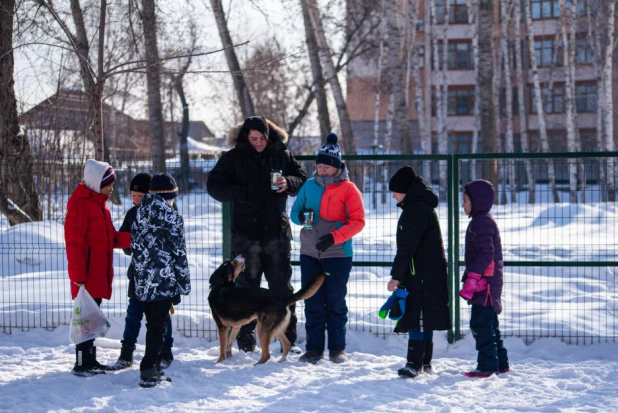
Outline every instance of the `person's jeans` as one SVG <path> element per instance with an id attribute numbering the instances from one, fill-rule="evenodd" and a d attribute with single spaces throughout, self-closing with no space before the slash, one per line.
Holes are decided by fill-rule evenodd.
<path id="1" fill-rule="evenodd" d="M 140 371 L 149 370 L 155 368 L 158 363 L 159 354 L 163 346 L 164 338 L 169 318 L 169 310 L 172 303 L 170 299 L 142 303 L 145 316 L 146 316 L 146 346 L 145 353 L 140 365 Z"/>
<path id="2" fill-rule="evenodd" d="M 329 274 L 325 279 L 323 284 L 315 295 L 305 301 L 305 307 L 307 342 L 306 347 L 307 351 L 323 352 L 325 345 L 325 332 L 328 331 L 328 351 L 335 352 L 345 350 L 346 344 L 346 329 L 348 309 L 346 304 L 347 284 L 352 266 L 352 257 L 330 258 L 321 260 L 301 254 L 300 258 L 301 274 L 301 282 L 303 287 L 307 286 L 317 273 L 325 272 Z"/>
<path id="3" fill-rule="evenodd" d="M 122 340 L 121 341 L 123 348 L 135 352 L 137 339 L 141 328 L 141 324 L 144 314 L 143 303 L 134 297 L 129 297 L 129 299 L 125 321 L 125 327 Z M 164 343 L 164 348 L 171 348 L 173 345 L 172 328 L 171 315 L 168 319 Z"/>

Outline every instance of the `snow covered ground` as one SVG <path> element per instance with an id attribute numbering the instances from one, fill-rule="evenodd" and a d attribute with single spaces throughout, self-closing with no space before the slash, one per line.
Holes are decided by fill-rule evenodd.
<path id="1" fill-rule="evenodd" d="M 354 267 L 347 296 L 350 315 L 347 350 L 351 361 L 338 366 L 323 360 L 315 366 L 298 363 L 298 355 L 279 365 L 275 359 L 263 366 L 253 367 L 260 354 L 238 354 L 220 365 L 214 363 L 218 356 L 216 336 L 207 332 L 214 327 L 206 299 L 208 275 L 220 263 L 221 225 L 220 203 L 205 199 L 203 194 L 191 194 L 178 200 L 185 222 L 194 292 L 182 302 L 174 316 L 175 360 L 167 372 L 174 382 L 155 389 L 139 389 L 137 385 L 143 345 L 136 351 L 137 364 L 128 370 L 85 379 L 68 374 L 74 361 L 74 346 L 69 345 L 67 324 L 71 308 L 61 223 L 48 221 L 9 228 L 0 218 L 0 326 L 13 334 L 0 333 L 0 410 L 14 412 L 70 412 L 194 411 L 335 412 L 495 412 L 618 412 L 618 344 L 604 339 L 614 340 L 618 326 L 618 286 L 615 267 L 582 268 L 507 267 L 505 272 L 504 311 L 500 318 L 513 369 L 510 373 L 483 380 L 468 379 L 461 374 L 475 367 L 476 353 L 471 335 L 449 346 L 444 333 L 436 334 L 435 375 L 406 380 L 398 378 L 395 371 L 404 364 L 406 337 L 387 335 L 385 339 L 375 335 L 392 331 L 392 322 L 377 318 L 377 310 L 389 294 L 385 288 L 390 268 L 382 267 Z M 616 225 L 618 208 L 591 198 L 588 205 L 550 204 L 544 199 L 535 205 L 519 204 L 493 207 L 502 235 L 505 260 L 534 261 L 616 260 L 618 256 Z M 370 209 L 370 196 L 366 195 L 367 227 L 355 240 L 356 260 L 391 261 L 398 212 L 393 202 Z M 115 254 L 114 296 L 101 307 L 111 317 L 112 327 L 106 338 L 97 340 L 99 361 L 110 364 L 118 357 L 124 322 L 127 258 L 120 251 Z M 111 207 L 117 228 L 129 203 L 125 197 L 123 207 Z M 447 235 L 446 204 L 438 208 L 445 240 Z M 304 328 L 300 306 L 299 345 L 304 349 Z M 465 334 L 469 310 L 464 303 L 461 314 Z M 462 241 L 468 218 L 460 215 L 460 236 Z M 560 340 L 548 336 L 555 336 L 588 346 L 569 345 Z M 278 343 L 272 343 L 271 350 L 278 356 Z M 204 335 L 208 338 L 184 337 L 180 330 L 186 335 Z M 294 285 L 298 289 L 298 272 L 295 268 Z M 145 342 L 143 328 L 139 343 Z"/>
<path id="2" fill-rule="evenodd" d="M 196 338 L 186 338 L 176 333 L 175 360 L 166 372 L 173 381 L 153 389 L 138 389 L 139 368 L 137 364 L 129 369 L 89 378 L 74 377 L 69 372 L 74 361 L 74 347 L 68 345 L 68 326 L 50 331 L 39 329 L 0 336 L 0 410 L 10 412 L 366 412 L 618 412 L 618 347 L 615 343 L 584 346 L 567 345 L 555 339 L 541 339 L 526 346 L 521 339 L 510 338 L 505 341 L 512 367 L 512 372 L 487 379 L 468 379 L 461 372 L 475 367 L 476 352 L 471 336 L 450 346 L 443 335 L 437 335 L 434 361 L 435 375 L 424 375 L 412 380 L 398 378 L 395 371 L 405 363 L 405 338 L 396 336 L 381 339 L 369 333 L 348 331 L 350 362 L 338 365 L 322 360 L 315 366 L 298 362 L 298 356 L 291 356 L 285 363 L 278 363 L 276 358 L 261 366 L 251 366 L 259 357 L 259 351 L 249 355 L 235 351 L 233 358 L 217 365 L 218 343 Z M 99 359 L 107 364 L 115 361 L 119 353 L 122 318 L 114 318 L 109 337 L 97 340 Z M 145 348 L 138 345 L 136 356 L 138 363 Z M 278 343 L 272 343 L 271 349 L 278 357 Z M 143 330 L 139 342 L 143 343 Z"/>

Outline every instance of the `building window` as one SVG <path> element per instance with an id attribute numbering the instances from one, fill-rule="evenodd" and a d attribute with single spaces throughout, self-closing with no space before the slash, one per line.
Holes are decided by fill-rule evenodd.
<path id="1" fill-rule="evenodd" d="M 545 114 L 560 113 L 564 113 L 564 85 L 556 85 L 554 84 L 552 88 L 551 99 L 550 98 L 549 90 L 547 85 L 542 85 L 541 90 Z M 533 115 L 537 113 L 537 108 L 536 104 L 535 91 L 534 87 L 530 86 L 530 111 Z"/>
<path id="2" fill-rule="evenodd" d="M 471 42 L 467 42 L 463 43 L 448 43 L 448 70 L 474 70 L 474 53 L 473 46 Z"/>
<path id="3" fill-rule="evenodd" d="M 535 39 L 534 43 L 535 53 L 535 57 L 538 67 L 552 66 L 553 64 L 554 53 L 556 53 L 556 65 L 562 65 L 563 59 L 562 53 L 563 49 L 560 41 L 556 43 L 553 38 L 544 38 L 540 39 Z"/>
<path id="4" fill-rule="evenodd" d="M 474 49 L 471 41 L 464 42 L 458 41 L 456 42 L 448 42 L 448 52 L 447 56 L 448 62 L 448 70 L 474 70 Z M 438 43 L 438 59 L 441 70 L 443 66 L 443 43 Z"/>
<path id="5" fill-rule="evenodd" d="M 581 64 L 593 64 L 593 51 L 588 42 L 586 38 L 576 38 L 576 52 L 575 56 L 576 60 L 576 63 Z"/>
<path id="6" fill-rule="evenodd" d="M 560 11 L 559 0 L 530 0 L 531 12 L 531 16 L 533 20 L 546 19 L 558 18 L 560 15 Z"/>
<path id="7" fill-rule="evenodd" d="M 577 112 L 583 113 L 586 112 L 596 112 L 597 108 L 597 85 L 593 84 L 580 84 L 575 87 L 576 102 L 576 106 Z"/>
<path id="8" fill-rule="evenodd" d="M 448 89 L 448 116 L 465 116 L 474 114 L 474 87 L 463 89 Z"/>
<path id="9" fill-rule="evenodd" d="M 449 134 L 448 139 L 448 147 L 447 152 L 450 154 L 466 154 L 471 152 L 472 142 L 472 134 L 466 133 L 462 133 L 460 134 Z"/>
<path id="10" fill-rule="evenodd" d="M 449 24 L 468 24 L 468 17 L 467 0 L 449 0 Z M 446 6 L 446 0 L 433 0 L 435 5 L 435 20 L 436 24 L 442 24 L 445 22 Z"/>
<path id="11" fill-rule="evenodd" d="M 468 17 L 467 0 L 449 0 L 450 5 L 449 8 L 449 23 L 462 24 L 468 24 Z"/>

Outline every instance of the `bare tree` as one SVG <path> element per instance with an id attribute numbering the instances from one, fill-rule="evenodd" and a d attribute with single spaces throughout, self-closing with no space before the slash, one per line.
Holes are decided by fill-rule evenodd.
<path id="1" fill-rule="evenodd" d="M 513 104 L 511 51 L 508 40 L 510 38 L 509 33 L 509 28 L 511 24 L 511 20 L 513 5 L 511 0 L 502 0 L 501 5 L 502 22 L 501 23 L 501 46 L 504 63 L 504 71 L 506 106 L 506 114 L 505 149 L 506 153 L 514 153 L 513 128 Z M 516 178 L 514 163 L 514 159 L 510 159 L 505 166 L 506 179 L 510 184 L 510 203 L 517 203 L 515 180 Z"/>
<path id="2" fill-rule="evenodd" d="M 166 171 L 165 158 L 165 145 L 163 125 L 164 124 L 161 94 L 161 61 L 159 57 L 157 35 L 157 20 L 155 6 L 155 0 L 142 0 L 142 11 L 141 15 L 144 38 L 144 51 L 145 59 L 148 64 L 146 72 L 149 122 L 151 137 L 151 154 L 153 161 L 153 168 L 155 171 L 162 172 Z"/>
<path id="3" fill-rule="evenodd" d="M 493 50 L 493 0 L 479 0 L 478 18 L 478 38 L 484 40 L 479 42 L 478 55 L 478 77 L 477 81 L 479 92 L 480 136 L 482 147 L 484 153 L 496 153 L 496 138 L 497 128 L 495 116 L 495 108 L 493 100 L 494 79 Z M 497 178 L 495 162 L 491 167 L 489 178 L 494 181 Z"/>
<path id="4" fill-rule="evenodd" d="M 243 71 L 241 69 L 234 47 L 230 33 L 227 26 L 227 22 L 223 8 L 222 0 L 210 0 L 213 11 L 228 64 L 233 80 L 237 96 L 241 108 L 243 119 L 255 115 L 253 101 L 249 91 Z"/>
<path id="5" fill-rule="evenodd" d="M 607 1 L 607 22 L 605 26 L 606 31 L 605 35 L 606 39 L 605 53 L 603 55 L 603 73 L 602 77 L 603 81 L 604 98 L 603 102 L 605 141 L 605 147 L 607 151 L 615 151 L 613 116 L 614 116 L 613 103 L 613 53 L 616 42 L 615 35 L 615 13 L 616 5 L 615 1 Z M 615 160 L 608 157 L 607 172 L 607 181 L 608 201 L 612 202 L 616 202 L 615 173 Z"/>
<path id="6" fill-rule="evenodd" d="M 532 76 L 534 87 L 534 96 L 536 105 L 539 130 L 539 136 L 541 143 L 542 152 L 549 153 L 549 146 L 545 121 L 542 93 L 540 83 L 538 67 L 536 60 L 534 46 L 534 38 L 532 32 L 532 21 L 529 1 L 525 2 L 525 6 L 527 33 Z M 555 168 L 554 161 L 548 158 L 548 179 L 554 202 L 559 204 L 560 200 L 556 187 Z"/>
<path id="7" fill-rule="evenodd" d="M 473 154 L 477 153 L 479 144 L 480 114 L 479 109 L 480 95 L 478 83 L 478 66 L 479 68 L 478 54 L 478 0 L 467 0 L 468 22 L 471 26 L 471 30 L 472 46 L 474 54 L 474 77 L 475 81 L 474 100 L 474 125 L 471 146 L 471 153 Z M 476 179 L 476 160 L 472 159 L 470 162 L 470 176 L 472 180 Z"/>
<path id="8" fill-rule="evenodd" d="M 515 56 L 518 100 L 519 127 L 520 131 L 520 142 L 523 153 L 529 153 L 527 126 L 527 120 L 525 104 L 525 95 L 524 88 L 525 84 L 522 58 L 521 39 L 521 7 L 520 3 L 516 1 L 514 7 L 514 28 Z M 534 171 L 531 160 L 527 158 L 524 160 L 528 184 L 529 204 L 535 204 L 535 186 Z"/>
<path id="9" fill-rule="evenodd" d="M 356 146 L 353 135 L 351 123 L 342 89 L 337 76 L 336 68 L 331 57 L 331 50 L 327 41 L 316 0 L 304 0 L 308 8 L 311 22 L 316 34 L 316 39 L 318 44 L 321 61 L 323 65 L 327 81 L 328 81 L 335 101 L 338 112 L 344 146 L 347 154 L 356 154 Z"/>
<path id="10" fill-rule="evenodd" d="M 0 5 L 0 169 L 0 210 L 8 219 L 11 225 L 37 220 L 41 220 L 41 211 L 33 175 L 33 158 L 27 135 L 20 132 L 14 88 L 13 25 L 15 10 L 15 0 L 5 0 Z"/>
<path id="11" fill-rule="evenodd" d="M 300 1 L 304 24 L 305 32 L 305 39 L 307 46 L 315 93 L 315 98 L 317 105 L 318 115 L 320 127 L 320 133 L 323 140 L 332 130 L 328 107 L 324 76 L 322 66 L 320 62 L 319 51 L 314 29 L 311 23 L 311 19 L 309 13 L 306 2 L 302 0 Z"/>
<path id="12" fill-rule="evenodd" d="M 424 90 L 425 128 L 421 132 L 421 140 L 423 149 L 425 154 L 432 154 L 432 103 L 433 95 L 432 91 L 433 77 L 431 70 L 431 66 L 433 50 L 433 29 L 432 8 L 425 5 L 424 10 L 425 37 L 424 44 L 424 61 L 425 73 L 423 86 Z M 431 163 L 426 161 L 425 166 L 424 176 L 428 183 L 432 181 L 431 172 Z"/>

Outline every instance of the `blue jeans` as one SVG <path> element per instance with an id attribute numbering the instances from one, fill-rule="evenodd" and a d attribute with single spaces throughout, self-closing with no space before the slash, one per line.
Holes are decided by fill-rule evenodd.
<path id="1" fill-rule="evenodd" d="M 477 364 L 477 370 L 488 372 L 494 372 L 509 367 L 508 356 L 506 348 L 504 347 L 499 328 L 498 316 L 491 306 L 485 306 L 473 304 L 471 310 L 470 328 L 476 343 L 476 350 L 478 351 Z"/>
<path id="2" fill-rule="evenodd" d="M 331 258 L 319 260 L 305 255 L 300 255 L 301 281 L 303 287 L 309 283 L 316 273 L 323 272 L 329 273 L 323 284 L 313 297 L 305 300 L 305 308 L 307 341 L 306 350 L 310 351 L 323 352 L 325 347 L 325 332 L 328 331 L 328 351 L 340 351 L 345 349 L 346 344 L 345 340 L 348 309 L 346 304 L 347 284 L 352 266 L 352 257 Z"/>
<path id="3" fill-rule="evenodd" d="M 122 347 L 131 351 L 135 351 L 137 339 L 139 334 L 144 313 L 143 304 L 136 297 L 129 297 L 129 301 L 127 309 L 127 315 L 125 319 L 125 327 L 123 335 L 123 341 L 121 339 Z M 170 318 L 168 314 L 168 318 L 164 341 L 163 348 L 171 348 L 173 344 L 171 316 Z"/>

